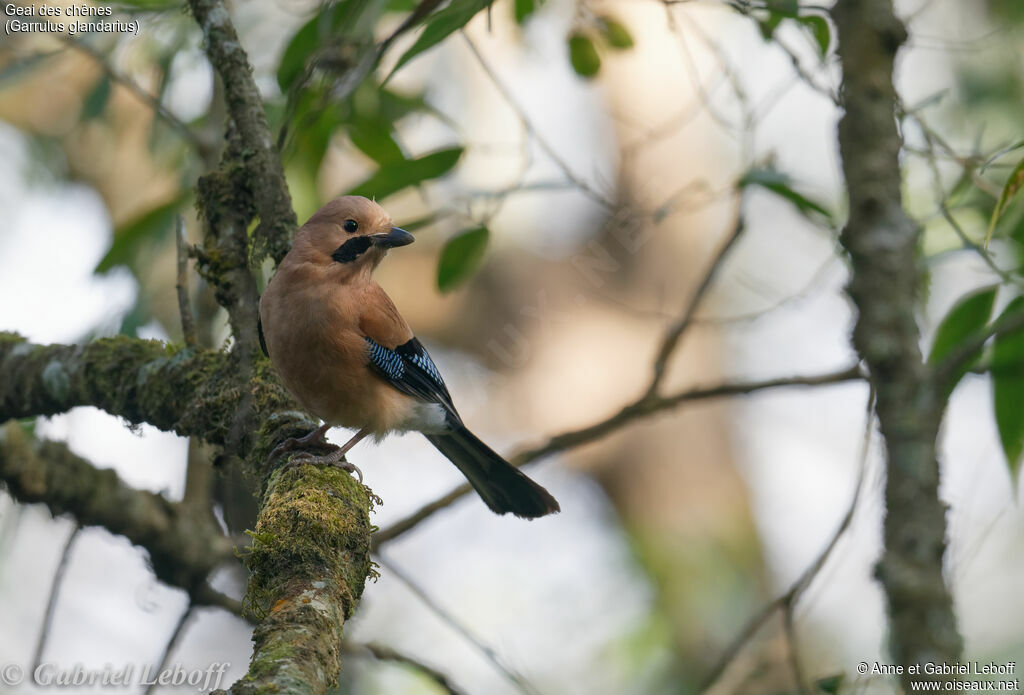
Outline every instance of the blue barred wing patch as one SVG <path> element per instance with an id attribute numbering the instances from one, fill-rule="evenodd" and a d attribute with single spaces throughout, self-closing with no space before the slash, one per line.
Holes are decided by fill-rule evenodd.
<path id="1" fill-rule="evenodd" d="M 436 366 L 428 354 L 425 350 L 417 354 L 405 357 L 411 361 L 417 366 L 424 371 L 439 385 L 443 386 L 444 382 Z"/>
<path id="2" fill-rule="evenodd" d="M 418 339 L 413 338 L 393 350 L 380 345 L 366 336 L 370 363 L 377 373 L 402 392 L 425 401 L 440 403 L 454 415 L 455 411 L 451 398 L 440 372 L 423 346 Z"/>
<path id="3" fill-rule="evenodd" d="M 368 344 L 371 363 L 390 380 L 395 381 L 399 381 L 403 378 L 405 370 L 402 358 L 394 351 L 383 347 L 369 338 L 365 338 Z"/>

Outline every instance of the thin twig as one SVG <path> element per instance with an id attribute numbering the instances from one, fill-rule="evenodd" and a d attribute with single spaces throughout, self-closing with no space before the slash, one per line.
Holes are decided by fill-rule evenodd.
<path id="1" fill-rule="evenodd" d="M 701 688 L 700 693 L 707 693 L 718 681 L 727 669 L 739 655 L 748 642 L 754 638 L 765 624 L 774 616 L 777 611 L 783 608 L 787 595 L 786 593 L 777 597 L 767 604 L 750 620 L 739 634 L 725 650 L 704 678 Z"/>
<path id="2" fill-rule="evenodd" d="M 762 308 L 731 314 L 721 315 L 695 316 L 691 323 L 691 327 L 699 326 L 716 328 L 736 326 L 742 324 L 752 324 L 789 305 L 808 300 L 813 292 L 819 289 L 836 264 L 841 261 L 835 256 L 830 256 L 818 268 L 801 288 L 791 293 L 780 296 Z M 675 318 L 668 311 L 652 308 L 638 306 L 605 293 L 591 291 L 589 295 L 613 308 L 634 317 L 640 316 L 664 320 Z"/>
<path id="3" fill-rule="evenodd" d="M 841 107 L 841 102 L 838 95 L 838 90 L 831 86 L 818 84 L 814 79 L 812 75 L 806 71 L 795 51 L 782 41 L 777 34 L 773 39 L 773 44 L 785 53 L 790 60 L 792 66 L 799 79 L 813 90 L 826 97 L 835 105 Z"/>
<path id="4" fill-rule="evenodd" d="M 785 601 L 782 613 L 784 633 L 788 644 L 788 659 L 797 690 L 801 695 L 810 695 L 810 690 L 806 682 L 802 666 L 800 661 L 795 624 L 794 612 L 792 608 L 793 600 Z"/>
<path id="5" fill-rule="evenodd" d="M 123 86 L 139 100 L 186 140 L 204 160 L 211 155 L 211 147 L 190 128 L 162 104 L 160 100 L 141 87 L 131 79 L 115 70 L 108 62 L 105 56 L 82 40 L 62 34 L 57 34 L 58 38 L 68 46 L 91 58 L 104 72 L 111 81 Z"/>
<path id="6" fill-rule="evenodd" d="M 497 75 L 464 29 L 459 31 L 473 55 L 496 89 L 515 112 L 523 126 L 552 161 L 562 172 L 565 177 L 590 198 L 608 209 L 614 209 L 616 204 L 576 175 L 566 162 L 540 133 L 534 124 L 506 86 Z"/>
<path id="7" fill-rule="evenodd" d="M 510 459 L 514 466 L 522 466 L 550 455 L 595 441 L 641 418 L 672 409 L 685 403 L 751 393 L 769 389 L 798 386 L 811 387 L 864 379 L 865 375 L 856 364 L 843 369 L 814 376 L 786 377 L 760 381 L 725 383 L 710 387 L 690 389 L 666 396 L 646 395 L 624 406 L 617 412 L 594 424 L 554 436 L 542 445 L 522 450 Z M 469 485 L 463 484 L 442 497 L 426 505 L 414 513 L 373 534 L 373 549 L 409 531 L 437 512 L 449 506 L 472 490 Z"/>
<path id="8" fill-rule="evenodd" d="M 908 107 L 901 104 L 898 108 L 899 113 L 913 118 L 919 125 L 927 140 L 939 146 L 951 160 L 957 163 L 971 177 L 972 181 L 978 189 L 995 199 L 999 197 L 1001 189 L 978 174 L 979 165 L 983 160 L 982 156 L 976 154 L 964 155 L 959 153 L 936 131 L 928 124 L 920 114 L 921 107 Z"/>
<path id="9" fill-rule="evenodd" d="M 712 262 L 679 319 L 669 327 L 660 347 L 654 362 L 652 377 L 647 390 L 649 396 L 657 392 L 664 378 L 668 364 L 683 334 L 690 326 L 698 308 L 711 286 L 728 253 L 741 236 L 744 229 L 744 220 L 741 214 L 737 214 L 737 218 L 732 230 L 716 254 Z"/>
<path id="10" fill-rule="evenodd" d="M 219 608 L 233 615 L 247 619 L 241 602 L 213 588 L 209 584 L 204 582 L 190 592 L 190 598 L 192 605 L 200 607 L 212 607 Z"/>
<path id="11" fill-rule="evenodd" d="M 777 611 L 782 611 L 785 631 L 789 649 L 789 661 L 800 693 L 809 693 L 799 658 L 794 621 L 794 612 L 798 601 L 824 566 L 842 537 L 850 527 L 860 500 L 866 477 L 867 465 L 874 423 L 875 392 L 873 385 L 869 392 L 865 426 L 859 455 L 858 474 L 853 495 L 846 512 L 829 541 L 812 564 L 807 567 L 788 590 L 768 603 L 752 618 L 711 669 L 703 681 L 700 692 L 705 693 L 711 689 L 745 647 Z"/>
<path id="12" fill-rule="evenodd" d="M 679 51 L 693 88 L 697 91 L 704 105 L 704 109 L 729 137 L 735 137 L 744 130 L 730 122 L 728 118 L 713 107 L 711 95 L 707 92 L 698 67 L 685 36 L 677 21 L 672 7 L 666 3 L 664 7 L 666 20 L 669 30 L 677 36 Z M 738 101 L 746 107 L 747 98 L 741 83 L 731 65 L 722 52 L 712 45 L 709 50 L 718 62 Z M 693 31 L 694 24 L 685 13 L 680 13 L 680 17 L 685 19 Z M 744 108 L 744 121 L 748 125 L 750 112 L 748 108 Z"/>
<path id="13" fill-rule="evenodd" d="M 54 574 L 45 613 L 33 658 L 33 672 L 39 667 L 52 626 L 59 594 L 69 563 L 72 547 L 82 528 L 80 524 L 75 523 L 72 531 L 69 535 L 63 548 L 60 559 Z"/>
<path id="14" fill-rule="evenodd" d="M 417 659 L 386 645 L 375 643 L 357 643 L 345 640 L 342 644 L 342 648 L 345 653 L 357 656 L 370 656 L 378 660 L 394 662 L 411 667 L 423 674 L 449 695 L 464 695 L 462 691 L 455 686 L 447 675 L 435 668 L 428 665 Z"/>
<path id="15" fill-rule="evenodd" d="M 940 213 L 960 239 L 962 244 L 979 255 L 988 267 L 999 276 L 1003 282 L 1011 283 L 1020 282 L 997 265 L 989 252 L 970 238 L 949 210 L 947 202 L 949 197 L 944 190 L 936 156 L 935 147 L 938 141 L 937 136 L 917 113 L 908 112 L 908 116 L 912 117 L 920 126 L 927 145 L 925 152 L 925 158 L 928 163 L 932 176 L 934 189 Z M 965 173 L 971 174 L 973 170 L 973 165 L 958 159 L 957 163 L 962 167 Z"/>
<path id="16" fill-rule="evenodd" d="M 520 691 L 529 695 L 535 695 L 538 691 L 526 678 L 504 662 L 498 653 L 476 636 L 450 613 L 433 600 L 411 577 L 393 563 L 377 553 L 377 561 L 404 584 L 432 612 L 448 625 L 468 642 L 494 666 L 504 677 Z"/>
<path id="17" fill-rule="evenodd" d="M 691 122 L 707 108 L 708 101 L 704 99 L 696 99 L 677 113 L 659 124 L 649 128 L 634 140 L 622 146 L 623 159 L 627 159 L 642 150 L 647 148 L 664 139 L 677 133 Z M 721 69 L 711 85 L 706 89 L 708 96 L 712 96 L 727 79 L 724 69 Z"/>
<path id="18" fill-rule="evenodd" d="M 187 275 L 189 254 L 186 236 L 186 226 L 183 216 L 177 215 L 175 237 L 177 258 L 176 289 L 184 343 L 189 347 L 196 347 L 198 343 L 196 324 L 191 310 Z"/>
<path id="19" fill-rule="evenodd" d="M 172 653 L 176 647 L 184 633 L 185 627 L 194 614 L 195 606 L 190 603 L 188 607 L 181 615 L 164 648 L 156 673 L 162 673 L 167 666 Z M 157 688 L 157 679 L 153 679 L 147 686 L 145 690 L 145 695 L 149 695 Z"/>

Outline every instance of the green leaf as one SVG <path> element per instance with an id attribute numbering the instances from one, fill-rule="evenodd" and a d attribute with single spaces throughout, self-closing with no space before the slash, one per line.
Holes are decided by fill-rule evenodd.
<path id="1" fill-rule="evenodd" d="M 408 13 L 414 11 L 418 5 L 417 0 L 386 0 L 384 7 L 384 11 L 394 13 Z"/>
<path id="2" fill-rule="evenodd" d="M 463 151 L 463 148 L 451 148 L 432 153 L 416 159 L 397 161 L 381 167 L 373 175 L 350 191 L 349 195 L 361 195 L 367 197 L 383 198 L 404 188 L 422 183 L 424 181 L 440 177 L 452 169 L 458 161 Z"/>
<path id="3" fill-rule="evenodd" d="M 118 265 L 131 265 L 140 249 L 148 242 L 156 241 L 171 233 L 176 215 L 188 197 L 187 192 L 168 203 L 157 207 L 115 230 L 113 243 L 107 253 L 100 261 L 94 270 L 97 274 L 106 272 Z"/>
<path id="4" fill-rule="evenodd" d="M 297 96 L 291 120 L 292 139 L 282 156 L 287 164 L 302 166 L 314 175 L 318 172 L 333 135 L 343 122 L 343 109 L 341 105 L 327 101 L 323 90 L 318 86 L 303 90 Z"/>
<path id="5" fill-rule="evenodd" d="M 845 677 L 843 673 L 840 673 L 829 676 L 820 678 L 815 681 L 816 688 L 822 692 L 832 695 L 837 695 L 844 681 Z"/>
<path id="6" fill-rule="evenodd" d="M 1020 191 L 1024 186 L 1024 159 L 1022 159 L 1013 170 L 1006 182 L 992 214 L 984 245 L 987 247 L 990 241 L 997 222 L 1009 203 Z"/>
<path id="7" fill-rule="evenodd" d="M 579 33 L 573 33 L 568 40 L 568 45 L 571 64 L 576 73 L 586 78 L 591 78 L 597 74 L 600 68 L 601 61 L 593 41 L 588 37 Z"/>
<path id="8" fill-rule="evenodd" d="M 348 135 L 354 146 L 366 155 L 382 166 L 393 162 L 405 160 L 404 155 L 401 149 L 392 136 L 392 130 L 389 124 L 378 118 L 370 118 L 366 119 L 360 119 L 350 124 L 348 128 Z"/>
<path id="9" fill-rule="evenodd" d="M 378 107 L 380 117 L 392 123 L 412 113 L 425 110 L 430 108 L 425 99 L 425 94 L 421 93 L 409 95 L 399 93 L 381 87 L 378 91 L 379 103 Z"/>
<path id="10" fill-rule="evenodd" d="M 280 60 L 276 76 L 278 84 L 282 92 L 287 92 L 294 81 L 304 73 L 307 59 L 319 48 L 318 34 L 322 15 L 318 15 L 301 27 L 287 44 Z"/>
<path id="11" fill-rule="evenodd" d="M 626 26 L 618 20 L 609 16 L 604 16 L 599 19 L 598 24 L 603 37 L 608 45 L 612 48 L 619 50 L 631 49 L 634 45 L 634 40 Z"/>
<path id="12" fill-rule="evenodd" d="M 465 26 L 480 11 L 487 7 L 494 0 L 453 0 L 450 4 L 430 17 L 423 31 L 412 46 L 401 56 L 389 75 L 385 80 L 386 83 L 398 70 L 415 57 L 438 44 L 451 34 Z"/>
<path id="13" fill-rule="evenodd" d="M 489 239 L 489 231 L 485 226 L 461 232 L 447 241 L 442 251 L 438 265 L 437 284 L 441 292 L 449 292 L 470 277 L 482 261 Z"/>
<path id="14" fill-rule="evenodd" d="M 819 51 L 819 55 L 823 60 L 827 56 L 831 43 L 831 29 L 826 19 L 817 15 L 809 15 L 798 17 L 796 21 L 807 28 L 810 32 L 815 41 Z"/>
<path id="15" fill-rule="evenodd" d="M 832 222 L 832 214 L 822 205 L 795 191 L 791 186 L 792 180 L 788 175 L 770 168 L 756 168 L 747 171 L 737 182 L 738 188 L 742 189 L 752 185 L 760 186 L 791 202 L 806 218 L 811 211 L 823 216 L 827 221 Z"/>
<path id="16" fill-rule="evenodd" d="M 80 116 L 81 120 L 86 121 L 92 120 L 100 116 L 104 111 L 109 100 L 111 89 L 111 81 L 108 75 L 104 73 L 84 100 Z"/>
<path id="17" fill-rule="evenodd" d="M 997 287 L 993 286 L 970 293 L 959 299 L 942 320 L 937 328 L 928 360 L 929 365 L 938 365 L 968 339 L 981 333 L 989 321 L 997 292 Z M 955 374 L 951 375 L 947 389 L 947 393 L 952 391 L 960 380 L 978 361 L 980 354 L 962 365 Z"/>
<path id="18" fill-rule="evenodd" d="M 1024 147 L 1024 139 L 1001 148 L 993 153 L 982 162 L 978 168 L 978 173 L 982 173 L 989 167 L 1005 155 Z"/>
<path id="19" fill-rule="evenodd" d="M 1021 406 L 1024 401 L 1024 329 L 996 337 L 993 349 L 993 362 L 991 370 L 993 391 L 993 409 L 999 436 L 1011 475 L 1015 481 L 1020 467 L 1021 455 L 1024 450 L 1024 410 Z M 1024 297 L 1016 297 L 1004 310 L 997 321 L 1024 311 Z"/>
<path id="20" fill-rule="evenodd" d="M 758 24 L 762 37 L 766 42 L 771 40 L 775 31 L 781 22 L 785 18 L 783 14 L 776 13 L 769 13 L 768 18 L 764 20 L 758 20 Z"/>
<path id="21" fill-rule="evenodd" d="M 958 300 L 942 320 L 936 331 L 932 347 L 928 359 L 929 364 L 936 365 L 943 360 L 969 337 L 981 332 L 988 323 L 998 287 L 992 286 L 968 294 Z"/>
<path id="22" fill-rule="evenodd" d="M 338 2 L 329 2 L 324 4 L 319 12 L 296 32 L 288 43 L 281 57 L 276 75 L 279 86 L 283 92 L 287 92 L 297 78 L 302 76 L 310 59 L 321 47 L 327 39 L 340 36 L 356 25 L 366 7 L 364 3 L 350 0 L 342 0 Z"/>
<path id="23" fill-rule="evenodd" d="M 537 7 L 535 0 L 514 0 L 513 6 L 514 18 L 517 24 L 522 25 L 528 17 L 536 11 Z"/>

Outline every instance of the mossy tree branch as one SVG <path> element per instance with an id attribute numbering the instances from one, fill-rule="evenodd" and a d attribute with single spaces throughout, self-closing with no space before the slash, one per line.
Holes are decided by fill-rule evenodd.
<path id="1" fill-rule="evenodd" d="M 288 251 L 297 223 L 278 153 L 273 143 L 262 101 L 252 75 L 252 69 L 222 0 L 189 0 L 188 4 L 203 33 L 206 53 L 212 65 L 223 81 L 231 131 L 236 139 L 237 148 L 229 148 L 221 167 L 221 174 L 231 177 L 233 187 L 249 194 L 261 223 L 255 233 L 255 246 L 252 260 L 257 265 L 268 254 L 278 263 Z M 241 211 L 228 204 L 224 209 Z"/>
<path id="2" fill-rule="evenodd" d="M 373 573 L 369 558 L 371 530 L 368 513 L 375 498 L 370 491 L 344 471 L 333 467 L 306 466 L 284 469 L 272 475 L 245 563 L 252 572 L 246 599 L 248 611 L 262 618 L 253 635 L 254 651 L 248 675 L 231 687 L 230 692 L 240 694 L 271 692 L 323 695 L 338 681 L 344 622 L 353 614 L 368 576 Z"/>
<path id="3" fill-rule="evenodd" d="M 195 602 L 206 602 L 212 593 L 206 583 L 209 573 L 220 563 L 233 558 L 232 542 L 221 533 L 211 515 L 200 515 L 157 494 L 132 488 L 121 481 L 113 471 L 97 469 L 87 461 L 71 452 L 64 444 L 51 441 L 34 441 L 15 423 L 9 423 L 0 433 L 0 480 L 15 499 L 23 503 L 44 503 L 54 516 L 68 514 L 83 526 L 101 526 L 147 550 L 156 578 L 170 585 L 186 589 Z"/>
<path id="4" fill-rule="evenodd" d="M 145 422 L 183 436 L 196 436 L 212 444 L 224 445 L 232 435 L 234 420 L 243 398 L 250 399 L 259 429 L 244 433 L 237 443 L 239 455 L 261 463 L 278 442 L 316 428 L 316 422 L 297 410 L 297 406 L 277 381 L 267 360 L 257 360 L 252 379 L 241 388 L 237 383 L 234 361 L 221 352 L 169 346 L 159 342 L 116 336 L 79 346 L 30 344 L 16 334 L 0 333 L 0 422 L 15 418 L 55 415 L 79 406 L 92 405 L 135 424 Z"/>
<path id="5" fill-rule="evenodd" d="M 283 692 L 322 693 L 338 678 L 343 622 L 354 610 L 370 568 L 370 492 L 343 471 L 305 466 L 271 476 L 246 562 L 252 572 L 247 605 L 263 618 L 254 635 L 255 649 L 251 672 L 237 687 L 246 692 L 271 682 Z M 300 412 L 277 383 L 266 360 L 257 360 L 254 378 L 244 393 L 235 386 L 236 360 L 220 352 L 177 348 L 121 336 L 98 340 L 82 346 L 34 346 L 15 334 L 0 333 L 0 420 L 59 413 L 81 405 L 94 405 L 134 423 L 148 422 L 159 428 L 221 444 L 230 437 L 234 416 L 243 398 L 250 399 L 259 429 L 240 440 L 240 451 L 264 477 L 270 472 L 264 463 L 273 447 L 285 438 L 308 432 L 317 425 Z M 67 512 L 79 493 L 79 486 L 35 488 L 1 466 L 2 477 L 18 481 L 16 498 L 49 503 L 55 513 Z M 153 527 L 82 514 L 74 514 L 84 524 L 99 524 L 134 540 L 140 533 L 147 537 Z M 116 477 L 76 458 L 74 473 L 63 472 L 53 480 L 74 481 L 88 475 L 116 483 Z M 118 495 L 139 494 L 156 506 L 170 504 L 158 497 L 124 488 Z M 180 585 L 179 581 L 161 570 L 155 555 L 153 565 L 161 579 Z M 209 603 L 210 596 L 199 592 L 194 600 Z M 24 453 L 10 460 L 24 461 Z"/>
<path id="6" fill-rule="evenodd" d="M 849 198 L 850 218 L 840 238 L 853 266 L 848 291 L 859 313 L 852 340 L 868 368 L 877 396 L 877 413 L 887 453 L 885 551 L 876 571 L 887 597 L 891 626 L 890 643 L 894 664 L 955 663 L 963 650 L 951 597 L 943 579 L 943 558 L 946 542 L 946 508 L 938 496 L 939 469 L 935 444 L 945 404 L 937 380 L 922 360 L 916 314 L 922 275 L 918 258 L 919 228 L 902 209 L 899 155 L 901 143 L 895 120 L 897 98 L 892 80 L 895 55 L 906 37 L 905 28 L 893 13 L 891 0 L 838 0 L 833 13 L 839 36 L 845 114 L 839 123 L 839 141 Z M 909 693 L 911 680 L 928 677 L 905 675 L 904 686 Z"/>
<path id="7" fill-rule="evenodd" d="M 17 335 L 0 333 L 0 422 L 15 418 L 57 414 L 82 405 L 97 406 L 132 423 L 148 422 L 161 429 L 199 438 L 247 461 L 249 470 L 267 483 L 247 564 L 252 572 L 246 604 L 262 618 L 254 633 L 255 651 L 248 676 L 234 686 L 235 692 L 324 693 L 338 680 L 343 624 L 355 609 L 371 567 L 369 557 L 371 492 L 339 469 L 291 468 L 272 475 L 269 451 L 286 438 L 307 433 L 318 424 L 297 410 L 256 348 L 258 297 L 253 269 L 268 255 L 279 262 L 287 252 L 296 222 L 280 161 L 246 55 L 222 0 L 188 0 L 188 4 L 203 34 L 207 56 L 222 80 L 229 117 L 225 146 L 218 169 L 197 181 L 197 198 L 205 226 L 204 242 L 193 250 L 199 272 L 213 285 L 218 302 L 228 310 L 234 344 L 230 354 L 121 337 L 102 339 L 82 346 L 32 345 Z M 70 511 L 84 524 L 98 523 L 150 547 L 158 577 L 166 581 L 200 585 L 190 570 L 198 560 L 174 564 L 161 544 L 174 544 L 175 533 L 163 531 L 157 512 L 192 521 L 205 515 L 183 513 L 161 497 L 130 490 L 110 474 L 97 470 L 58 445 L 44 444 L 47 456 L 30 456 L 31 448 L 23 444 L 9 460 L 8 484 L 20 500 L 46 502 L 55 513 Z M 114 514 L 103 516 L 100 509 L 141 506 L 149 514 L 126 520 Z M 215 552 L 201 543 L 193 550 L 211 563 L 223 557 L 223 536 Z M 193 593 L 195 602 L 208 602 L 213 595 L 204 584 Z M 121 503 L 101 504 L 84 492 L 96 488 L 100 497 Z M 255 218 L 260 219 L 250 248 L 249 227 Z"/>

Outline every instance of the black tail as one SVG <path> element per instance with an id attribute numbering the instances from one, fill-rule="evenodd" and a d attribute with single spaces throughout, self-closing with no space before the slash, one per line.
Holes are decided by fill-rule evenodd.
<path id="1" fill-rule="evenodd" d="M 431 443 L 458 467 L 490 509 L 499 514 L 511 513 L 522 518 L 535 518 L 560 511 L 559 504 L 547 491 L 501 457 L 463 426 L 449 434 L 439 435 L 425 435 Z"/>

